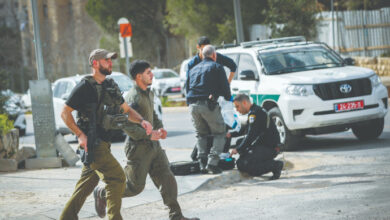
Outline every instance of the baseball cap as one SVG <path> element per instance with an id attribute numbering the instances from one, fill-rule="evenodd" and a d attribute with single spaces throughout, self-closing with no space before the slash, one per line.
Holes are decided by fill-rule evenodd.
<path id="1" fill-rule="evenodd" d="M 200 37 L 198 40 L 198 44 L 199 46 L 206 45 L 210 44 L 210 41 L 208 37 L 204 36 Z"/>
<path id="2" fill-rule="evenodd" d="M 117 57 L 117 53 L 113 52 L 110 52 L 104 49 L 95 49 L 90 53 L 89 60 L 89 64 L 92 65 L 94 59 L 95 60 L 105 59 L 107 58 L 116 59 Z"/>

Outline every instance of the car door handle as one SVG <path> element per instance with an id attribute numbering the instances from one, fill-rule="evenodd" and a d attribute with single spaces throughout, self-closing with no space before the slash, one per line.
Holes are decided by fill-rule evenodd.
<path id="1" fill-rule="evenodd" d="M 232 88 L 232 91 L 238 91 L 240 89 L 236 88 Z"/>

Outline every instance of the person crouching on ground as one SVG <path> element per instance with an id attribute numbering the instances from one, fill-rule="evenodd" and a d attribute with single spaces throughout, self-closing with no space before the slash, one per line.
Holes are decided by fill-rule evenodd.
<path id="1" fill-rule="evenodd" d="M 282 161 L 273 160 L 277 156 L 276 148 L 280 141 L 280 136 L 272 119 L 270 118 L 265 109 L 255 104 L 252 104 L 248 96 L 244 94 L 239 94 L 234 98 L 233 102 L 237 111 L 243 115 L 248 114 L 247 126 L 241 128 L 240 132 L 227 133 L 227 137 L 237 137 L 242 135 L 246 135 L 245 137 L 236 148 L 232 149 L 231 155 L 239 153 L 240 156 L 236 163 L 239 170 L 253 176 L 260 176 L 271 171 L 273 174 L 271 180 L 279 179 L 283 165 Z"/>

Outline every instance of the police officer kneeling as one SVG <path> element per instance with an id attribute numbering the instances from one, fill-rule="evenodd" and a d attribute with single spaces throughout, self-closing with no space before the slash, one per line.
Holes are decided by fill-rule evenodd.
<path id="1" fill-rule="evenodd" d="M 247 126 L 241 128 L 239 132 L 228 133 L 226 137 L 237 137 L 246 134 L 245 138 L 242 141 L 236 148 L 232 149 L 231 154 L 239 153 L 240 156 L 236 163 L 239 170 L 253 176 L 260 176 L 266 173 L 270 172 L 274 173 L 270 180 L 278 179 L 280 177 L 283 166 L 283 162 L 281 161 L 274 160 L 277 154 L 276 148 L 280 141 L 279 134 L 274 123 L 265 110 L 255 104 L 252 104 L 248 96 L 244 94 L 238 94 L 233 100 L 236 110 L 242 114 L 248 114 L 248 121 Z"/>

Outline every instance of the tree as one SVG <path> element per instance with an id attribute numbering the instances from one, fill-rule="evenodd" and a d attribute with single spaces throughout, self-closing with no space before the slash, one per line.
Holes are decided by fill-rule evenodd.
<path id="1" fill-rule="evenodd" d="M 2 53 L 0 53 L 0 66 L 2 67 L 0 70 L 0 84 L 2 89 L 8 88 L 8 89 L 20 91 L 20 76 L 19 71 L 20 73 L 20 68 L 22 64 L 20 56 L 21 46 L 20 40 L 20 36 L 16 30 L 9 28 L 5 26 L 0 26 L 0 46 Z"/>
<path id="2" fill-rule="evenodd" d="M 214 44 L 219 44 L 222 42 L 228 43 L 233 41 L 236 37 L 233 3 L 233 0 L 215 0 L 211 1 L 203 0 L 167 0 L 167 9 L 166 22 L 169 26 L 169 30 L 175 34 L 181 35 L 193 41 L 200 36 L 205 35 L 209 37 Z M 248 26 L 252 24 L 260 24 L 265 22 L 265 11 L 267 11 L 268 5 L 267 0 L 241 0 L 241 7 L 244 31 L 248 31 Z"/>
<path id="3" fill-rule="evenodd" d="M 165 0 L 145 0 L 141 1 L 135 0 L 118 0 L 114 1 L 108 0 L 89 0 L 86 6 L 86 9 L 88 13 L 103 29 L 106 33 L 112 36 L 112 39 L 118 39 L 119 27 L 117 24 L 118 19 L 122 17 L 126 17 L 132 25 L 133 35 L 132 42 L 135 58 L 148 60 L 155 64 L 166 63 L 166 41 L 169 34 L 163 24 L 165 7 Z M 119 44 L 119 40 L 115 40 L 117 45 Z M 106 48 L 116 50 L 119 48 Z M 158 57 L 163 57 L 159 61 Z"/>
<path id="4" fill-rule="evenodd" d="M 268 0 L 269 5 L 270 9 L 267 13 L 267 21 L 270 25 L 272 30 L 272 37 L 281 37 L 302 35 L 309 39 L 316 37 L 316 23 L 315 14 L 317 11 L 316 6 L 316 2 L 312 0 L 298 0 L 294 1 L 286 0 Z"/>

